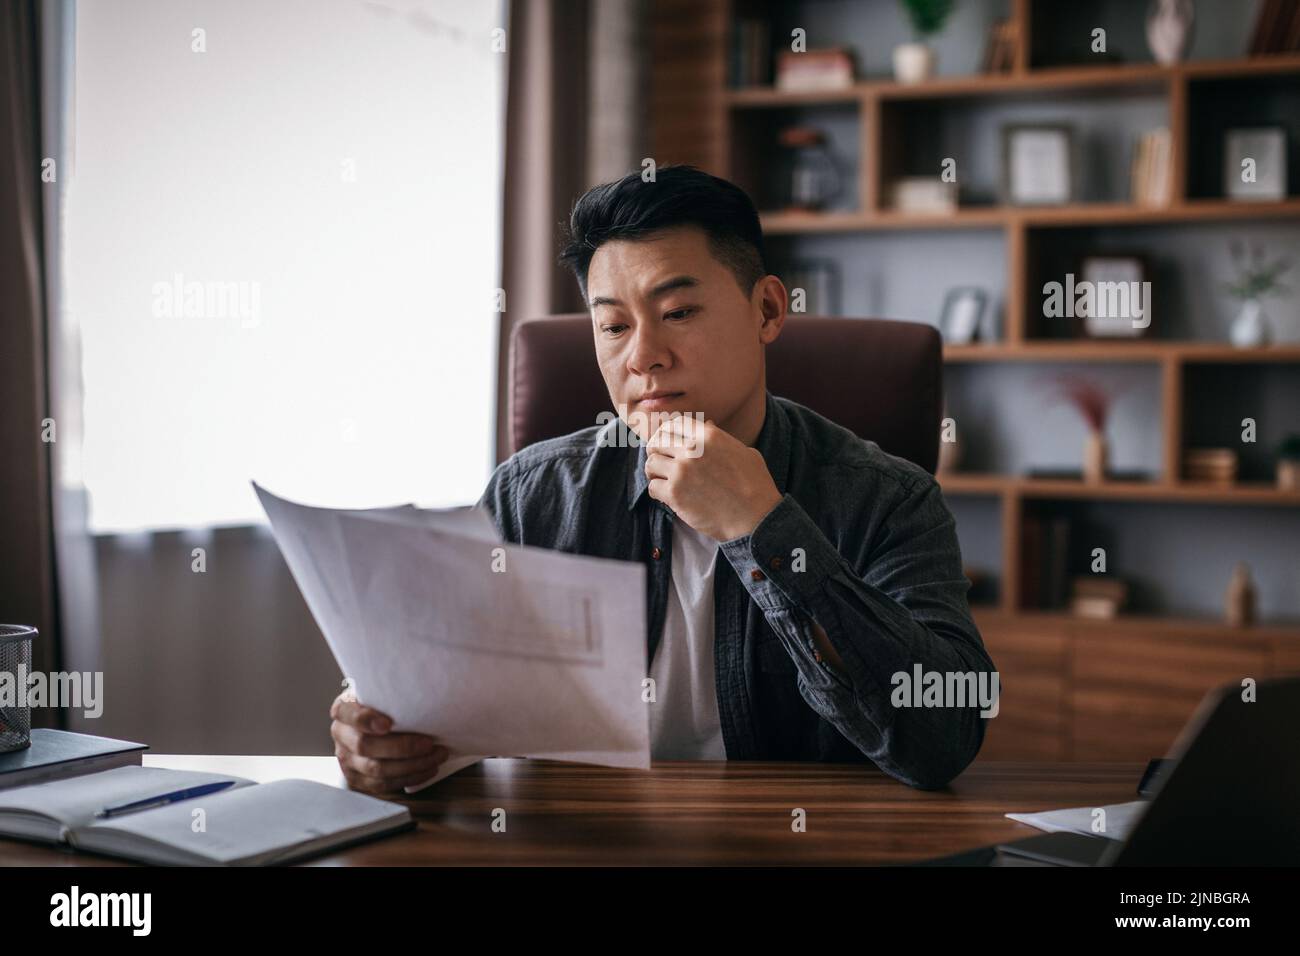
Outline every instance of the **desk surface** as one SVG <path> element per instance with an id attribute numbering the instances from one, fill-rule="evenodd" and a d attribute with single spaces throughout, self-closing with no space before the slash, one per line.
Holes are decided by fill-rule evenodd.
<path id="1" fill-rule="evenodd" d="M 470 767 L 405 801 L 418 821 L 418 829 L 309 861 L 308 865 L 662 865 L 820 865 L 856 865 L 906 862 L 941 856 L 1039 832 L 1002 814 L 1133 801 L 1144 764 L 977 762 L 943 791 L 917 792 L 869 765 L 744 762 L 656 762 L 649 772 L 497 757 Z M 342 786 L 334 757 L 204 756 L 145 755 L 145 765 L 228 772 L 262 782 L 298 776 Z M 115 865 L 118 861 L 0 838 L 0 865 Z M 506 832 L 492 832 L 492 815 L 495 808 L 505 809 Z M 806 811 L 806 832 L 792 832 L 793 809 Z"/>

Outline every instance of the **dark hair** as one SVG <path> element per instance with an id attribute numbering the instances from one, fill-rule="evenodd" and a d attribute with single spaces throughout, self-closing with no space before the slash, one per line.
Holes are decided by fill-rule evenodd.
<path id="1" fill-rule="evenodd" d="M 767 274 L 762 233 L 757 210 L 747 194 L 732 183 L 685 163 L 658 167 L 654 181 L 643 181 L 641 172 L 633 172 L 616 181 L 593 187 L 574 204 L 559 261 L 572 270 L 586 302 L 588 267 L 598 247 L 607 241 L 644 239 L 671 227 L 695 225 L 705 230 L 713 256 L 732 271 L 741 289 L 748 295 L 758 281 Z"/>

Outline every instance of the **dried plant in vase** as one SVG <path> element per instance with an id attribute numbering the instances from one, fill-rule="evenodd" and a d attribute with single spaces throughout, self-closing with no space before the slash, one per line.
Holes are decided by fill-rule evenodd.
<path id="1" fill-rule="evenodd" d="M 1291 434 L 1282 443 L 1279 448 L 1276 475 L 1277 486 L 1283 490 L 1300 491 L 1300 434 Z"/>
<path id="2" fill-rule="evenodd" d="M 1087 379 L 1070 376 L 1063 376 L 1052 379 L 1058 401 L 1068 401 L 1079 413 L 1088 429 L 1083 458 L 1083 479 L 1088 482 L 1100 482 L 1104 480 L 1107 472 L 1109 454 L 1108 445 L 1104 434 L 1113 396 L 1095 382 Z"/>

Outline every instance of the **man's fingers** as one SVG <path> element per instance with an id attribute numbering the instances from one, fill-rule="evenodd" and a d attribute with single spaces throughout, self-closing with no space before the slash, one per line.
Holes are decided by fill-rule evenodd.
<path id="1" fill-rule="evenodd" d="M 435 752 L 405 759 L 386 759 L 361 756 L 340 746 L 336 746 L 336 756 L 342 766 L 366 777 L 389 781 L 413 777 L 426 779 L 433 774 L 449 755 L 445 747 L 439 747 Z"/>
<path id="2" fill-rule="evenodd" d="M 394 733 L 378 735 L 364 733 L 353 726 L 336 720 L 331 726 L 331 736 L 351 751 L 362 756 L 390 759 L 413 757 L 433 753 L 442 745 L 432 736 L 414 733 Z"/>
<path id="3" fill-rule="evenodd" d="M 654 452 L 647 454 L 644 470 L 647 478 L 666 478 L 673 461 L 669 456 Z"/>
<path id="4" fill-rule="evenodd" d="M 378 795 L 395 795 L 405 787 L 418 785 L 427 781 L 436 774 L 436 768 L 392 779 L 367 776 L 348 769 L 343 770 L 345 779 L 351 789 Z"/>
<path id="5" fill-rule="evenodd" d="M 657 451 L 670 457 L 677 457 L 688 451 L 693 451 L 702 439 L 702 435 L 696 429 L 696 424 L 693 419 L 676 418 L 668 421 L 659 427 L 647 442 L 647 452 Z M 690 422 L 689 426 L 682 423 Z"/>
<path id="6" fill-rule="evenodd" d="M 371 733 L 385 733 L 392 728 L 391 718 L 384 714 L 355 700 L 354 699 L 337 699 L 331 710 L 332 718 Z"/>
<path id="7" fill-rule="evenodd" d="M 391 793 L 401 788 L 396 783 L 377 777 L 371 777 L 361 774 L 350 768 L 344 766 L 343 773 L 350 789 L 377 795 L 385 795 Z"/>
<path id="8" fill-rule="evenodd" d="M 355 701 L 356 698 L 352 695 L 350 691 L 344 691 L 331 703 L 330 712 L 329 712 L 331 719 L 338 719 L 340 709 L 344 702 L 351 701 Z"/>

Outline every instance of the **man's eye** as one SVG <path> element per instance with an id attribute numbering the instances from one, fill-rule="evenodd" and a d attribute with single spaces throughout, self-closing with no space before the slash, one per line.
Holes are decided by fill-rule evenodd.
<path id="1" fill-rule="evenodd" d="M 665 318 L 674 318 L 681 319 L 686 317 L 695 312 L 695 309 L 690 307 L 675 310 L 666 314 Z"/>
<path id="2" fill-rule="evenodd" d="M 624 327 L 620 325 L 618 326 L 603 326 L 602 331 L 608 334 L 617 334 L 618 330 L 620 330 Z"/>

